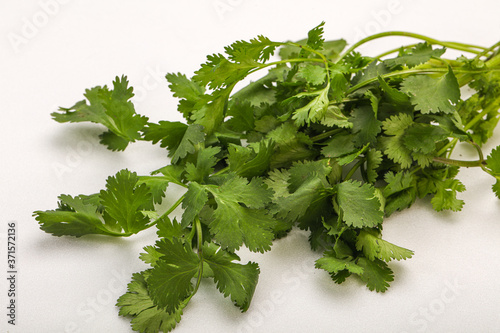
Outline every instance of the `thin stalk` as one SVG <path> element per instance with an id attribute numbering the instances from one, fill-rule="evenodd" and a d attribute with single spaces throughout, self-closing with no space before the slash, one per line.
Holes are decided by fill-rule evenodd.
<path id="1" fill-rule="evenodd" d="M 349 171 L 346 175 L 344 179 L 344 181 L 347 180 L 351 179 L 351 178 L 359 167 L 366 161 L 364 159 L 360 159 Z"/>
<path id="2" fill-rule="evenodd" d="M 474 45 L 467 44 L 461 43 L 440 41 L 436 39 L 424 35 L 402 31 L 390 31 L 388 32 L 384 32 L 372 35 L 360 40 L 354 44 L 349 48 L 341 55 L 337 61 L 338 62 L 343 59 L 346 55 L 350 53 L 360 46 L 370 41 L 377 40 L 375 39 L 391 36 L 398 36 L 409 37 L 418 39 L 426 41 L 432 44 L 444 46 L 451 49 L 459 50 L 467 52 L 476 53 L 470 48 L 478 48 L 482 49 L 484 48 Z"/>
<path id="3" fill-rule="evenodd" d="M 204 260 L 203 262 L 202 239 L 202 232 L 201 223 L 198 217 L 197 216 L 194 220 L 195 224 L 194 228 L 196 229 L 197 239 L 197 252 L 199 260 L 199 269 L 197 281 L 194 289 L 192 295 L 194 295 L 197 291 L 200 285 L 202 279 L 203 273 L 203 266 Z"/>

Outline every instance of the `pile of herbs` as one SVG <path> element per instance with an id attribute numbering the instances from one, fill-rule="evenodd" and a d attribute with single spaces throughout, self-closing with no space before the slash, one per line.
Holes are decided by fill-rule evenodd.
<path id="1" fill-rule="evenodd" d="M 309 31 L 307 39 L 300 42 L 275 42 L 263 36 L 247 41 L 238 41 L 225 48 L 225 54 L 211 54 L 190 79 L 182 74 L 171 73 L 165 76 L 186 122 L 169 121 L 149 122 L 147 117 L 137 114 L 131 101 L 134 94 L 125 76 L 117 77 L 112 87 L 99 86 L 86 90 L 84 100 L 51 114 L 57 122 L 94 122 L 108 127 L 99 139 L 112 151 L 122 151 L 132 142 L 139 140 L 151 141 L 168 151 L 169 163 L 146 176 L 124 169 L 107 179 L 106 188 L 95 194 L 59 197 L 58 209 L 34 212 L 41 229 L 56 236 L 98 234 L 116 237 L 126 237 L 156 226 L 158 239 L 145 247 L 140 257 L 150 268 L 134 274 L 125 294 L 118 299 L 119 315 L 131 316 L 132 328 L 140 332 L 168 332 L 174 328 L 203 279 L 212 279 L 217 289 L 243 311 L 248 309 L 258 281 L 259 267 L 256 262 L 241 263 L 236 251 L 243 246 L 254 252 L 270 251 L 274 240 L 286 236 L 294 227 L 308 231 L 311 249 L 318 252 L 316 267 L 325 270 L 337 284 L 354 274 L 371 290 L 385 292 L 394 277 L 388 262 L 412 257 L 412 251 L 385 241 L 382 237 L 383 218 L 409 207 L 419 198 L 429 197 L 434 210 L 460 211 L 464 202 L 456 196 L 466 188 L 456 177 L 460 167 L 477 167 L 497 178 L 492 191 L 500 197 L 500 151 L 498 147 L 485 157 L 481 147 L 491 136 L 499 118 L 500 98 L 500 67 L 499 42 L 491 47 L 440 41 L 414 33 L 386 32 L 368 37 L 347 48 L 344 40 L 324 41 L 323 23 Z M 419 41 L 372 57 L 360 55 L 356 48 L 370 41 L 391 36 L 407 36 Z M 477 152 L 478 160 L 462 161 L 450 157 L 458 143 L 470 144 Z M 186 189 L 171 208 L 158 211 L 170 183 Z M 256 71 L 262 71 L 262 77 L 238 90 L 234 87 Z M 444 58 L 447 49 L 463 54 L 455 59 Z M 177 206 L 183 207 L 182 217 L 169 217 Z M 467 98 L 461 97 L 462 86 L 472 91 Z"/>

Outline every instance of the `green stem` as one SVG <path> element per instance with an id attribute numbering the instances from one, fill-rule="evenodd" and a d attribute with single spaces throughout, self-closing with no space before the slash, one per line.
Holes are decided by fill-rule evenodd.
<path id="1" fill-rule="evenodd" d="M 448 72 L 450 69 L 442 67 L 444 68 L 425 68 L 409 69 L 398 71 L 380 75 L 380 77 L 384 78 L 388 78 L 398 76 L 414 74 L 444 73 Z M 482 73 L 494 71 L 500 71 L 500 68 L 493 68 L 477 70 L 471 70 L 459 68 L 453 68 L 453 73 L 465 73 L 469 74 L 476 73 Z M 378 80 L 378 76 L 361 82 L 347 90 L 347 95 L 357 90 Z"/>
<path id="2" fill-rule="evenodd" d="M 360 46 L 368 42 L 379 38 L 391 36 L 398 36 L 409 37 L 418 39 L 426 41 L 431 44 L 439 45 L 447 47 L 447 48 L 459 50 L 467 52 L 476 53 L 470 48 L 477 48 L 484 49 L 484 48 L 473 45 L 461 43 L 440 41 L 430 37 L 424 35 L 402 31 L 391 31 L 387 32 L 384 32 L 372 35 L 360 40 L 354 44 L 343 53 L 339 58 L 337 62 L 343 59 L 347 55 L 353 51 Z"/>
<path id="3" fill-rule="evenodd" d="M 196 217 L 194 221 L 195 225 L 192 229 L 196 229 L 197 239 L 197 252 L 199 260 L 199 269 L 197 281 L 191 297 L 196 293 L 200 285 L 203 275 L 203 266 L 204 262 L 203 259 L 202 242 L 203 244 L 202 236 L 203 238 L 202 232 L 201 223 L 198 217 Z"/>
<path id="4" fill-rule="evenodd" d="M 484 161 L 483 160 L 471 161 L 466 161 L 451 159 L 437 156 L 433 158 L 433 161 L 436 162 L 454 166 L 463 167 L 482 167 L 484 163 Z"/>
<path id="5" fill-rule="evenodd" d="M 365 161 L 364 159 L 360 159 L 349 171 L 346 175 L 344 181 L 347 180 L 348 180 L 353 176 L 355 172 Z"/>
<path id="6" fill-rule="evenodd" d="M 157 219 L 149 225 L 148 225 L 146 229 L 151 227 L 157 224 L 158 221 L 166 217 L 172 213 L 182 202 L 185 197 L 185 194 L 184 194 L 163 214 Z"/>
<path id="7" fill-rule="evenodd" d="M 320 134 L 310 138 L 311 140 L 311 141 L 315 142 L 320 141 L 340 132 L 344 130 L 341 128 L 337 128 Z"/>

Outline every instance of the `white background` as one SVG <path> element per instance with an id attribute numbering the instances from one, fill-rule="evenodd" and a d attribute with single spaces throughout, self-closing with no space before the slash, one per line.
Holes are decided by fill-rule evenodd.
<path id="1" fill-rule="evenodd" d="M 54 209 L 58 194 L 91 194 L 103 188 L 107 177 L 126 167 L 143 175 L 168 163 L 165 151 L 146 143 L 135 143 L 122 153 L 114 153 L 99 145 L 97 137 L 103 128 L 92 124 L 57 124 L 49 115 L 60 106 L 69 106 L 83 98 L 84 89 L 111 83 L 116 75 L 127 74 L 136 91 L 136 110 L 153 121 L 181 119 L 163 75 L 169 72 L 181 72 L 191 76 L 208 54 L 219 52 L 234 40 L 249 39 L 261 34 L 278 41 L 303 39 L 311 28 L 324 21 L 326 39 L 344 38 L 351 44 L 371 33 L 392 30 L 407 30 L 446 40 L 465 42 L 489 46 L 500 40 L 499 1 L 316 1 L 212 0 L 201 1 L 49 0 L 0 2 L 0 236 L 0 332 L 41 332 L 131 332 L 129 319 L 120 317 L 114 301 L 125 292 L 131 274 L 147 267 L 137 258 L 143 247 L 155 241 L 154 229 L 126 239 L 54 237 L 41 231 L 32 216 L 32 211 Z M 261 255 L 241 251 L 242 260 L 256 260 L 261 266 L 260 280 L 250 310 L 243 315 L 207 281 L 186 309 L 182 320 L 174 332 L 406 332 L 494 332 L 498 330 L 500 305 L 499 264 L 500 242 L 499 203 L 490 190 L 493 179 L 479 170 L 469 169 L 458 175 L 468 189 L 461 196 L 467 203 L 461 213 L 435 213 L 427 200 L 420 201 L 409 210 L 392 216 L 384 222 L 384 239 L 416 251 L 414 257 L 408 261 L 390 263 L 396 278 L 386 294 L 371 292 L 353 277 L 340 286 L 332 283 L 327 273 L 314 268 L 314 262 L 321 254 L 310 252 L 306 234 L 296 233 L 276 243 L 271 252 Z M 6 242 L 7 224 L 11 220 L 17 222 L 18 270 L 17 326 L 7 325 Z M 389 44 L 377 42 L 361 50 L 373 55 L 387 47 L 415 41 L 391 39 Z M 485 149 L 487 153 L 500 142 L 498 130 Z M 459 152 L 465 159 L 475 159 L 474 152 L 464 148 Z M 173 203 L 180 194 L 173 188 L 165 204 Z"/>

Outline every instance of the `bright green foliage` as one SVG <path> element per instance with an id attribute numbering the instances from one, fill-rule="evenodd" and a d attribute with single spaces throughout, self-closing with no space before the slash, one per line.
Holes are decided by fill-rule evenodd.
<path id="1" fill-rule="evenodd" d="M 435 210 L 460 211 L 464 204 L 459 195 L 466 189 L 457 176 L 461 167 L 476 167 L 494 177 L 493 191 L 500 199 L 500 148 L 494 148 L 488 156 L 480 148 L 490 139 L 500 118 L 500 57 L 498 44 L 491 48 L 439 41 L 411 33 L 387 32 L 365 39 L 345 51 L 346 40 L 325 41 L 323 23 L 319 23 L 299 42 L 278 42 L 261 35 L 247 41 L 237 41 L 224 48 L 224 52 L 210 55 L 190 79 L 180 72 L 166 75 L 172 95 L 179 99 L 178 110 L 184 117 L 183 122 L 165 120 L 149 122 L 147 117 L 136 114 L 132 102 L 133 92 L 125 76 L 115 79 L 112 89 L 99 86 L 86 90 L 84 100 L 51 115 L 59 122 L 95 122 L 107 128 L 100 141 L 111 150 L 124 150 L 130 142 L 145 140 L 164 148 L 165 164 L 145 176 L 124 169 L 107 179 L 105 189 L 90 195 L 60 195 L 57 209 L 33 212 L 41 229 L 56 236 L 83 236 L 89 234 L 125 237 L 156 226 L 156 243 L 144 247 L 139 257 L 150 268 L 133 275 L 127 291 L 117 302 L 121 315 L 131 317 L 132 330 L 150 333 L 169 332 L 175 327 L 203 280 L 213 281 L 214 287 L 243 312 L 249 309 L 261 270 L 256 262 L 241 263 L 237 251 L 244 247 L 253 252 L 268 252 L 276 239 L 284 237 L 297 228 L 308 232 L 311 249 L 320 253 L 314 265 L 329 274 L 333 282 L 341 283 L 351 276 L 364 282 L 369 290 L 385 292 L 393 280 L 392 261 L 412 258 L 413 251 L 386 241 L 382 236 L 384 218 L 410 207 L 418 199 L 427 198 Z M 402 46 L 379 57 L 365 56 L 356 51 L 357 47 L 374 39 L 394 35 L 418 38 L 421 43 Z M 450 158 L 458 142 L 471 145 L 478 153 L 478 160 L 463 161 Z M 446 49 L 456 49 L 473 57 L 445 58 Z M 180 198 L 171 197 L 171 188 L 183 188 Z M 461 87 L 471 87 L 471 97 L 461 96 Z M 262 69 L 263 76 L 243 86 Z"/>
<path id="2" fill-rule="evenodd" d="M 368 227 L 375 227 L 382 223 L 383 219 L 383 209 L 379 198 L 374 187 L 366 183 L 364 185 L 358 181 L 348 180 L 337 185 L 337 194 L 336 199 L 342 218 L 347 225 L 357 228 Z"/>
<path id="3" fill-rule="evenodd" d="M 219 290 L 225 297 L 230 296 L 231 300 L 244 312 L 248 309 L 258 281 L 259 269 L 256 263 L 250 262 L 244 265 L 233 261 L 240 258 L 236 255 L 225 251 L 212 244 L 203 248 L 204 258 L 205 261 L 213 272 L 213 278 Z"/>
<path id="4" fill-rule="evenodd" d="M 433 57 L 439 57 L 444 54 L 446 50 L 443 48 L 433 49 L 431 45 L 427 43 L 419 43 L 413 48 L 406 50 L 402 49 L 399 54 L 396 58 L 388 59 L 383 62 L 390 67 L 403 66 L 405 65 L 410 68 L 414 67 L 418 65 L 426 62 Z"/>
<path id="5" fill-rule="evenodd" d="M 415 105 L 415 109 L 419 111 L 423 114 L 444 112 L 446 114 L 455 112 L 455 106 L 458 102 L 460 98 L 459 84 L 451 68 L 446 74 L 439 78 L 435 78 L 422 75 L 409 77 L 403 80 L 402 85 L 402 91 L 409 94 L 411 103 Z"/>
<path id="6" fill-rule="evenodd" d="M 198 257 L 191 248 L 176 238 L 169 239 L 164 238 L 156 243 L 157 251 L 163 255 L 152 270 L 150 276 L 147 281 L 150 293 L 153 300 L 158 307 L 164 309 L 169 313 L 175 313 L 179 308 L 184 300 L 188 298 L 193 289 L 191 279 L 195 277 L 199 271 L 200 266 Z"/>
<path id="7" fill-rule="evenodd" d="M 128 87 L 128 79 L 123 75 L 121 78 L 117 77 L 113 83 L 113 90 L 109 90 L 107 86 L 93 88 L 86 90 L 85 96 L 89 103 L 85 100 L 78 102 L 73 106 L 69 108 L 60 108 L 61 113 L 54 112 L 52 115 L 55 120 L 59 122 L 82 122 L 87 121 L 102 124 L 110 130 L 101 135 L 101 143 L 105 144 L 110 150 L 124 150 L 127 146 L 129 142 L 133 142 L 141 138 L 140 132 L 147 123 L 148 118 L 135 113 L 134 107 L 130 99 L 134 96 L 133 89 Z"/>
<path id="8" fill-rule="evenodd" d="M 114 236 L 127 236 L 136 233 L 149 227 L 150 217 L 142 212 L 154 209 L 153 196 L 150 189 L 145 183 L 141 183 L 137 174 L 124 169 L 120 171 L 114 176 L 107 178 L 106 189 L 92 196 L 81 196 L 73 197 L 66 195 L 60 195 L 59 209 L 43 212 L 38 210 L 34 213 L 42 229 L 57 236 L 65 235 L 80 236 L 87 234 L 102 234 Z"/>
<path id="9" fill-rule="evenodd" d="M 398 260 L 411 258 L 413 254 L 413 251 L 397 246 L 380 238 L 380 235 L 376 232 L 370 229 L 363 229 L 357 237 L 356 245 L 356 249 L 363 252 L 363 253 L 368 259 L 373 260 L 376 258 L 389 262 L 393 259 Z"/>
<path id="10" fill-rule="evenodd" d="M 141 333 L 171 332 L 181 320 L 182 310 L 188 303 L 184 301 L 174 313 L 169 313 L 162 309 L 159 309 L 155 304 L 148 290 L 145 276 L 149 276 L 150 271 L 146 271 L 141 273 L 134 273 L 132 280 L 128 285 L 128 291 L 119 298 L 116 305 L 120 308 L 119 315 L 124 316 L 130 316 L 134 317 L 131 321 L 132 329 Z"/>

